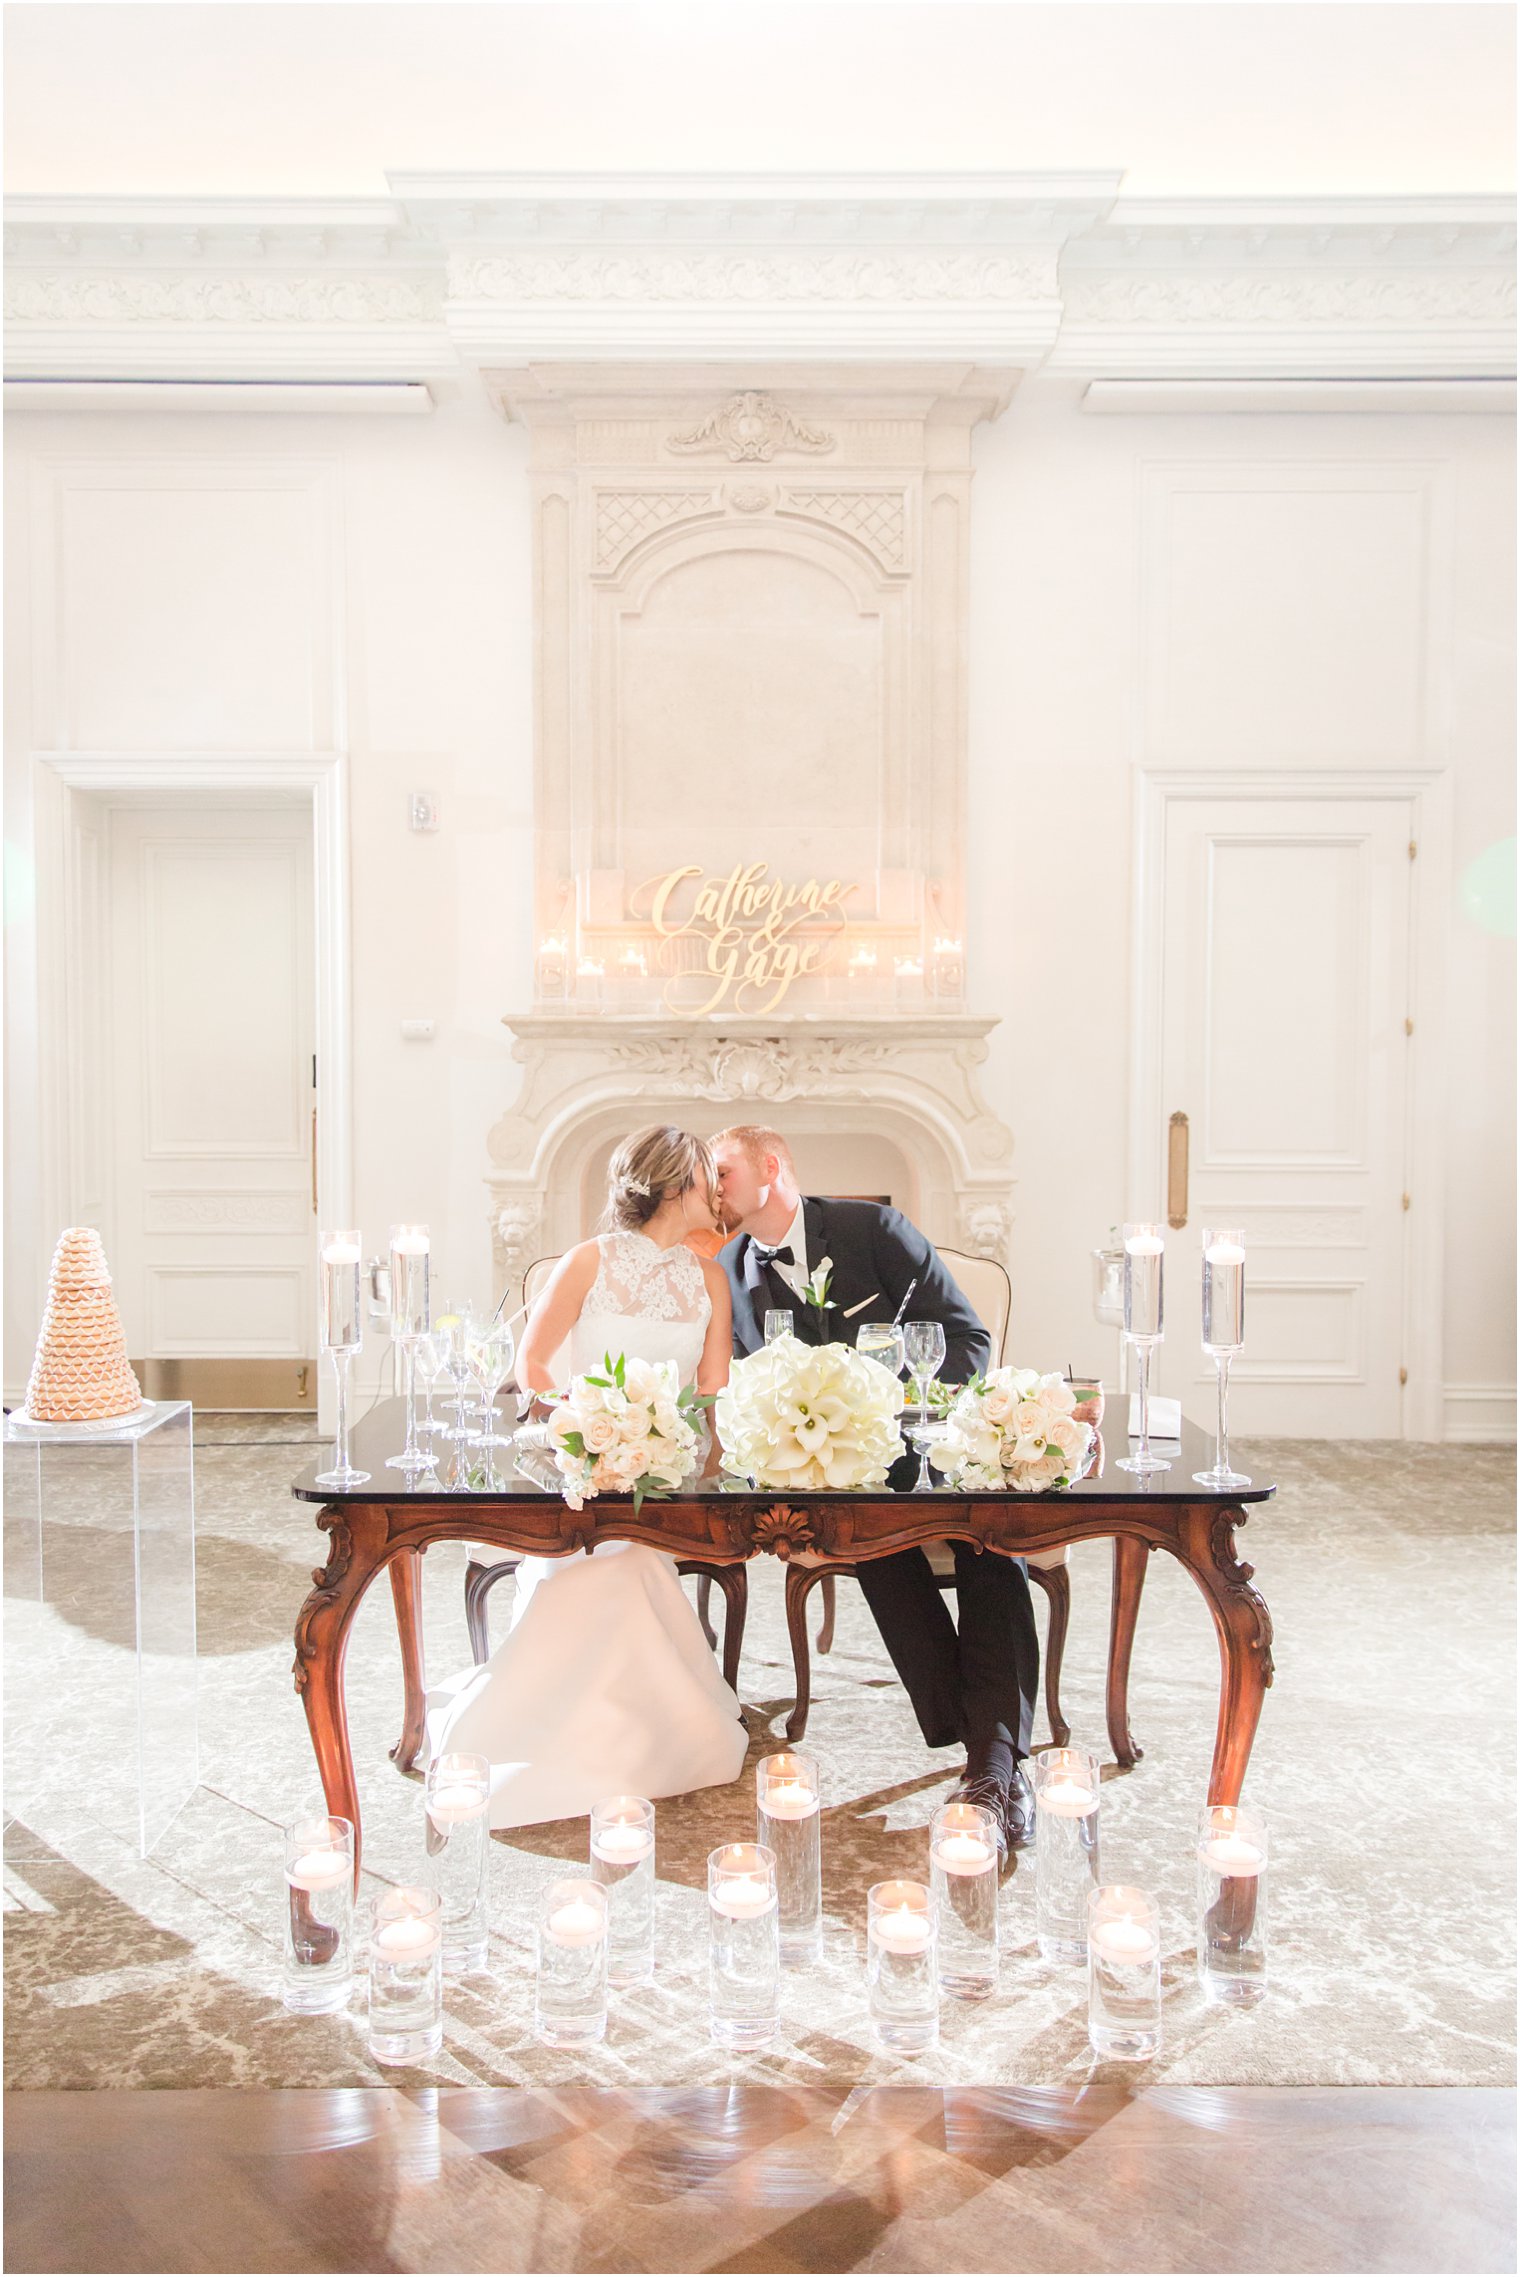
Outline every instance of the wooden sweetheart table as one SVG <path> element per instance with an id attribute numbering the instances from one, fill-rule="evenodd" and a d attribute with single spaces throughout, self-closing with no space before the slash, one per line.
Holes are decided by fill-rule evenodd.
<path id="1" fill-rule="evenodd" d="M 1127 1725 L 1127 1673 L 1148 1552 L 1161 1548 L 1177 1558 L 1195 1580 L 1212 1613 L 1220 1645 L 1222 1676 L 1208 1801 L 1234 1804 L 1241 1792 L 1264 1695 L 1273 1674 L 1271 1617 L 1234 1542 L 1249 1506 L 1275 1494 L 1270 1483 L 1219 1493 L 1195 1484 L 1192 1473 L 1213 1463 L 1214 1439 L 1186 1421 L 1171 1469 L 1139 1478 L 1115 1467 L 1125 1442 L 1110 1428 L 1095 1471 L 1071 1489 L 1049 1497 L 1009 1494 L 737 1491 L 706 1479 L 633 1512 L 631 1497 L 602 1497 L 576 1513 L 556 1494 L 515 1476 L 504 1493 L 447 1492 L 431 1481 L 413 1487 L 384 1463 L 403 1443 L 403 1404 L 392 1399 L 354 1428 L 351 1460 L 371 1477 L 345 1493 L 314 1484 L 330 1453 L 293 1483 L 294 1496 L 319 1506 L 315 1523 L 328 1534 L 328 1553 L 296 1620 L 294 1677 L 304 1706 L 328 1809 L 354 1823 L 356 1872 L 362 1834 L 343 1686 L 347 1639 L 358 1605 L 381 1571 L 389 1572 L 398 1627 L 405 1689 L 403 1730 L 391 1757 L 403 1771 L 413 1767 L 423 1738 L 424 1680 L 421 1633 L 421 1560 L 429 1547 L 446 1541 L 480 1542 L 523 1555 L 571 1554 L 612 1540 L 640 1542 L 705 1566 L 737 1568 L 759 1554 L 809 1561 L 803 1570 L 817 1573 L 941 1540 L 968 1540 L 989 1552 L 1016 1556 L 1102 1536 L 1114 1541 L 1114 1597 L 1107 1721 L 1121 1760 L 1134 1761 Z M 805 1591 L 796 1591 L 788 1608 L 794 1632 L 805 1615 Z"/>

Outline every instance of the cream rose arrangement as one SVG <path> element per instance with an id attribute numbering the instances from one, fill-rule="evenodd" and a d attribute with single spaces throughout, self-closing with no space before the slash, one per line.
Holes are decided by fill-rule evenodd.
<path id="1" fill-rule="evenodd" d="M 764 1487 L 791 1490 L 885 1487 L 888 1469 L 904 1448 L 898 1421 L 905 1397 L 903 1384 L 878 1363 L 841 1342 L 812 1347 L 792 1336 L 782 1336 L 761 1350 L 734 1362 L 728 1387 L 717 1396 L 716 1417 L 724 1469 Z"/>
<path id="2" fill-rule="evenodd" d="M 566 1501 L 576 1510 L 601 1493 L 632 1493 L 636 1510 L 645 1498 L 656 1497 L 681 1485 L 699 1466 L 702 1442 L 696 1424 L 707 1401 L 691 1389 L 679 1389 L 674 1364 L 634 1360 L 607 1354 L 602 1371 L 578 1375 L 555 1400 L 549 1423 L 550 1444 Z"/>
<path id="3" fill-rule="evenodd" d="M 1069 1384 L 1058 1374 L 1041 1374 L 1034 1370 L 1003 1367 L 969 1381 L 949 1408 L 945 1437 L 930 1450 L 930 1462 L 953 1486 L 970 1491 L 1009 1490 L 1034 1493 L 1067 1487 L 1082 1471 L 1094 1438 L 1092 1428 L 1072 1414 L 1077 1403 Z"/>

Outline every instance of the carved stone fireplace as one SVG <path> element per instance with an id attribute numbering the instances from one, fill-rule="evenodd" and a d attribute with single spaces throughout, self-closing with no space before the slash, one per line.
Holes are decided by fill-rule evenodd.
<path id="1" fill-rule="evenodd" d="M 959 366 L 599 366 L 487 372 L 494 400 L 532 434 L 535 530 L 535 1005 L 506 1019 L 524 1075 L 519 1096 L 490 1132 L 490 1185 L 498 1285 L 590 1230 L 608 1148 L 632 1127 L 663 1119 L 708 1132 L 734 1121 L 775 1121 L 795 1144 L 802 1181 L 832 1191 L 884 1190 L 938 1241 L 1001 1256 L 1011 1217 L 1011 1138 L 976 1088 L 991 1020 L 968 1017 L 964 1003 L 966 587 L 972 427 L 1004 408 L 1015 375 Z"/>

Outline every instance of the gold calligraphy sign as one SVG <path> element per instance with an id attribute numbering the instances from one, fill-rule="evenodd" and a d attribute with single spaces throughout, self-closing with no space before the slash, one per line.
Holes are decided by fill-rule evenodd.
<path id="1" fill-rule="evenodd" d="M 699 865 L 685 865 L 647 882 L 638 892 L 652 895 L 652 918 L 657 933 L 665 941 L 694 940 L 704 945 L 704 963 L 695 971 L 680 973 L 666 985 L 665 1002 L 673 1010 L 695 1018 L 725 1005 L 735 1013 L 769 1013 L 778 1007 L 796 981 L 818 970 L 845 922 L 840 904 L 855 886 L 834 880 L 790 884 L 770 877 L 768 863 L 737 865 L 727 877 L 704 877 Z M 712 984 L 701 1002 L 682 1001 L 687 992 Z M 695 880 L 690 909 L 684 905 Z"/>

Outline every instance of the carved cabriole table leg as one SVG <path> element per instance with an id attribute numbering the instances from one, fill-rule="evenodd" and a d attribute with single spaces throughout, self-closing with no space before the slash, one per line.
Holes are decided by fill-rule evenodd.
<path id="1" fill-rule="evenodd" d="M 392 1559 L 389 1570 L 395 1610 L 404 1686 L 403 1728 L 390 1754 L 400 1771 L 409 1772 L 415 1764 L 424 1736 L 425 1696 L 422 1633 L 422 1552 L 406 1549 Z"/>
<path id="2" fill-rule="evenodd" d="M 356 1609 L 385 1560 L 387 1545 L 386 1512 L 379 1505 L 357 1503 L 321 1509 L 316 1522 L 330 1535 L 327 1565 L 313 1571 L 313 1587 L 303 1605 L 295 1627 L 294 1684 L 302 1700 L 329 1814 L 348 1818 L 354 1826 L 356 1884 L 360 1866 L 361 1834 L 356 1782 L 347 1725 L 344 1674 L 348 1636 Z"/>
<path id="3" fill-rule="evenodd" d="M 804 1736 L 810 1712 L 811 1690 L 811 1663 L 807 1627 L 806 1605 L 812 1588 L 827 1578 L 825 1571 L 817 1567 L 787 1562 L 785 1581 L 785 1597 L 788 1628 L 793 1657 L 795 1694 L 794 1705 L 785 1727 L 788 1743 L 795 1745 Z"/>
<path id="4" fill-rule="evenodd" d="M 1116 1536 L 1113 1541 L 1113 1567 L 1110 1640 L 1106 1697 L 1107 1732 L 1118 1764 L 1126 1770 L 1132 1768 L 1145 1752 L 1131 1738 L 1128 1713 L 1128 1688 L 1132 1652 L 1150 1545 L 1133 1537 Z"/>
<path id="5" fill-rule="evenodd" d="M 1214 1503 L 1188 1506 L 1178 1512 L 1179 1554 L 1200 1585 L 1210 1605 L 1220 1642 L 1222 1675 L 1216 1739 L 1207 1798 L 1210 1803 L 1233 1805 L 1239 1801 L 1265 1693 L 1273 1680 L 1272 1619 L 1263 1598 L 1249 1585 L 1254 1571 L 1235 1555 L 1235 1528 L 1247 1518 L 1243 1506 Z"/>

